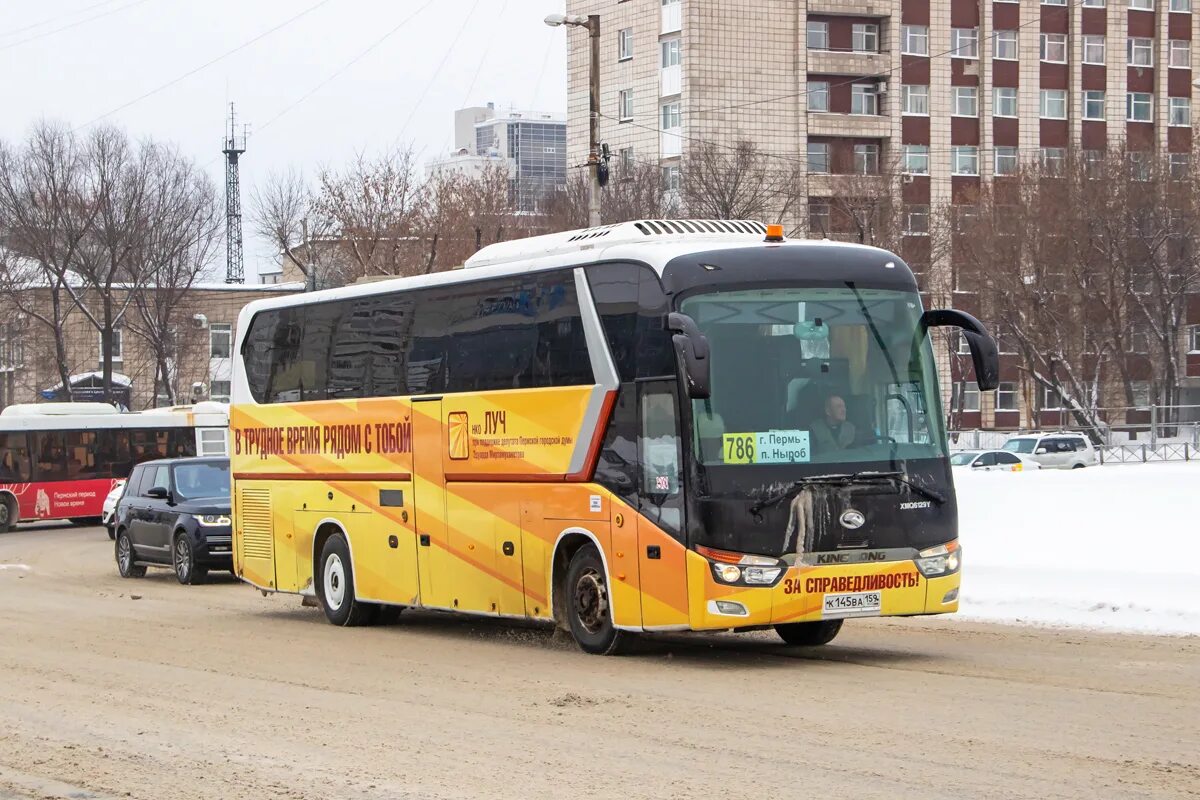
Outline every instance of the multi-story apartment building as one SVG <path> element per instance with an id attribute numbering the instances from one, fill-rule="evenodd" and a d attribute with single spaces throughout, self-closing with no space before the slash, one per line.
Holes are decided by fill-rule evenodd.
<path id="1" fill-rule="evenodd" d="M 484 107 L 472 107 L 455 111 L 455 151 L 447 157 L 436 159 L 427 164 L 427 175 L 436 175 L 454 171 L 474 178 L 491 166 L 501 166 L 508 170 L 514 203 L 521 212 L 534 212 L 548 195 L 565 187 L 567 182 L 566 121 L 549 113 L 511 111 L 498 117 L 493 103 Z"/>
<path id="2" fill-rule="evenodd" d="M 601 15 L 601 137 L 620 162 L 658 163 L 667 189 L 677 186 L 689 151 L 705 141 L 726 148 L 745 140 L 792 171 L 807 202 L 795 205 L 793 228 L 802 232 L 828 228 L 829 195 L 838 175 L 894 171 L 911 233 L 920 236 L 932 209 L 970 200 L 980 185 L 1033 159 L 1052 167 L 1072 150 L 1101 152 L 1114 147 L 1165 152 L 1182 168 L 1192 151 L 1193 62 L 1200 56 L 1200 14 L 1193 14 L 1190 0 L 667 0 L 568 0 L 567 13 Z M 963 424 L 1008 427 L 1039 424 L 1038 404 L 1021 401 L 1034 392 L 1022 383 L 1013 357 L 1007 357 L 1004 383 L 996 398 L 967 397 Z M 588 51 L 586 33 L 577 29 L 569 38 L 568 156 L 581 161 L 588 151 Z M 1183 397 L 1200 403 L 1200 328 L 1188 330 L 1188 370 Z M 916 271 L 950 270 L 950 264 L 925 263 L 905 252 Z"/>

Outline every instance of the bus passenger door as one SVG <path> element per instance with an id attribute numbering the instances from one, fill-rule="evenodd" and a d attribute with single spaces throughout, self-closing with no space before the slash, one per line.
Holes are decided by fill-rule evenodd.
<path id="1" fill-rule="evenodd" d="M 685 513 L 680 424 L 676 381 L 672 378 L 638 381 L 638 424 L 639 498 L 638 543 L 639 573 L 642 595 L 642 623 L 646 629 L 687 626 L 689 620 L 688 585 L 686 570 L 686 550 L 683 544 Z"/>
<path id="2" fill-rule="evenodd" d="M 443 607 L 449 607 L 450 588 L 446 583 L 446 572 L 442 567 L 447 556 L 446 494 L 443 453 L 446 449 L 446 440 L 441 419 L 441 398 L 413 399 L 411 406 L 413 438 L 413 511 L 417 541 L 417 563 L 421 605 Z"/>

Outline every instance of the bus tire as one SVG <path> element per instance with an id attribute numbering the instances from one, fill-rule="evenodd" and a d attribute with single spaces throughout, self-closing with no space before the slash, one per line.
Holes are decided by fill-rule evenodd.
<path id="1" fill-rule="evenodd" d="M 8 532 L 14 529 L 19 516 L 18 507 L 14 498 L 8 494 L 0 495 L 0 533 Z"/>
<path id="2" fill-rule="evenodd" d="M 146 575 L 146 567 L 135 564 L 135 556 L 131 541 L 126 531 L 122 529 L 117 532 L 115 551 L 119 574 L 124 578 L 140 578 Z"/>
<path id="3" fill-rule="evenodd" d="M 580 648 L 587 653 L 597 655 L 615 655 L 625 646 L 628 634 L 613 626 L 607 576 L 604 565 L 595 546 L 587 543 L 576 552 L 569 563 L 564 588 L 567 619 L 573 637 Z"/>
<path id="4" fill-rule="evenodd" d="M 375 616 L 374 605 L 357 601 L 354 588 L 353 573 L 348 544 L 343 534 L 337 533 L 329 537 L 322 549 L 316 583 L 316 592 L 328 620 L 333 624 L 346 627 L 369 625 Z"/>
<path id="5" fill-rule="evenodd" d="M 796 646 L 819 646 L 827 644 L 835 638 L 842 628 L 843 620 L 837 619 L 814 622 L 780 624 L 775 626 L 776 631 L 786 644 Z"/>
<path id="6" fill-rule="evenodd" d="M 175 537 L 172 548 L 172 560 L 176 576 L 180 584 L 187 585 L 195 585 L 204 582 L 207 576 L 208 569 L 196 565 L 194 551 L 189 537 L 185 531 L 178 531 Z"/>

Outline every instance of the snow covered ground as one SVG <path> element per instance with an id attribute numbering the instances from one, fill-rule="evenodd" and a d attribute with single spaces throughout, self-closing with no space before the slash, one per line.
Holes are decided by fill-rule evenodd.
<path id="1" fill-rule="evenodd" d="M 1022 473 L 955 471 L 964 562 L 960 615 L 967 618 L 1055 625 L 1074 625 L 1125 631 L 1200 635 L 1200 462 L 1109 466 L 1068 471 L 1050 470 Z"/>

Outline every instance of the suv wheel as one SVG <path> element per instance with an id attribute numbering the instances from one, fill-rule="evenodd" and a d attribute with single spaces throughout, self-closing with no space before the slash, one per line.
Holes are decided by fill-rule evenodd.
<path id="1" fill-rule="evenodd" d="M 135 564 L 135 555 L 130 537 L 124 529 L 117 532 L 115 550 L 119 574 L 124 578 L 142 578 L 146 572 L 146 567 Z"/>
<path id="2" fill-rule="evenodd" d="M 176 534 L 173 550 L 173 562 L 177 579 L 181 584 L 192 585 L 203 582 L 207 575 L 207 569 L 196 565 L 194 552 L 189 535 L 185 531 L 181 531 Z"/>

